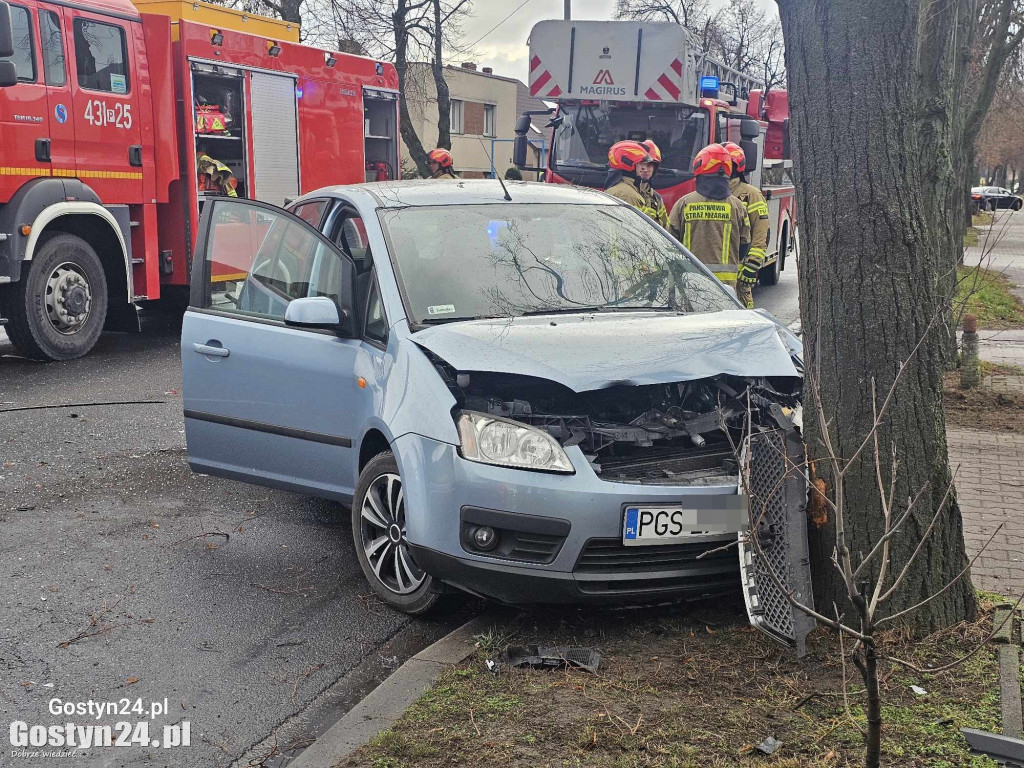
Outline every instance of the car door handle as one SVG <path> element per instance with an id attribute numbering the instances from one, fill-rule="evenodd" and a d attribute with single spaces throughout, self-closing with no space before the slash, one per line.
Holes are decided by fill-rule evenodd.
<path id="1" fill-rule="evenodd" d="M 214 346 L 207 344 L 193 343 L 193 350 L 198 353 L 208 356 L 227 358 L 230 353 L 228 349 L 221 346 Z"/>
<path id="2" fill-rule="evenodd" d="M 35 154 L 37 162 L 51 162 L 51 143 L 50 139 L 35 139 Z"/>

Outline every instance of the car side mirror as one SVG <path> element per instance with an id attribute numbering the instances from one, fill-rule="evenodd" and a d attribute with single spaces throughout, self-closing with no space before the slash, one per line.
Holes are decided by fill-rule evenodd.
<path id="1" fill-rule="evenodd" d="M 13 31 L 9 3 L 0 0 L 0 58 L 5 57 L 10 57 L 14 55 Z"/>
<path id="2" fill-rule="evenodd" d="M 349 314 L 347 310 L 340 310 L 332 298 L 322 297 L 306 297 L 293 300 L 287 305 L 284 321 L 287 326 L 301 328 L 330 330 L 341 333 L 345 331 L 345 321 Z"/>
<path id="3" fill-rule="evenodd" d="M 525 114 L 517 118 L 514 129 L 515 135 L 526 135 L 531 127 L 531 120 L 530 116 Z"/>
<path id="4" fill-rule="evenodd" d="M 0 61 L 0 88 L 12 86 L 18 83 L 16 68 L 13 62 L 8 60 Z"/>

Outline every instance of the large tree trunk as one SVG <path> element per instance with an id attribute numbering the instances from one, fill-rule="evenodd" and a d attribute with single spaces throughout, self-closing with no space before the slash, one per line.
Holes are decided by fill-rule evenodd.
<path id="1" fill-rule="evenodd" d="M 426 178 L 430 177 L 430 168 L 427 154 L 417 133 L 409 111 L 406 95 L 408 90 L 408 50 L 409 42 L 408 19 L 408 8 L 406 0 L 399 0 L 398 5 L 392 16 L 392 21 L 395 43 L 395 65 L 399 83 L 399 92 L 400 132 L 421 177 Z"/>
<path id="2" fill-rule="evenodd" d="M 881 403 L 902 361 L 910 360 L 879 433 L 884 479 L 890 476 L 892 445 L 899 461 L 895 497 L 900 510 L 921 488 L 925 489 L 914 515 L 892 542 L 892 572 L 899 572 L 921 539 L 950 482 L 941 393 L 946 350 L 944 334 L 938 330 L 943 299 L 938 273 L 948 268 L 948 238 L 941 215 L 950 183 L 947 104 L 940 99 L 919 100 L 915 86 L 941 90 L 940 51 L 917 52 L 923 36 L 941 42 L 941 29 L 919 30 L 940 21 L 919 18 L 917 0 L 779 0 L 786 50 L 802 251 L 800 270 L 801 315 L 808 380 L 805 407 L 806 436 L 812 460 L 824 456 L 815 404 L 819 396 L 839 456 L 851 457 L 871 430 L 873 390 Z M 910 606 L 939 591 L 966 566 L 961 514 L 952 493 L 926 545 L 888 609 L 894 611 Z M 854 557 L 869 551 L 882 534 L 884 523 L 872 452 L 868 449 L 850 466 L 846 481 L 847 542 Z M 825 615 L 846 603 L 846 589 L 831 563 L 836 535 L 831 521 L 811 535 L 816 602 Z M 925 632 L 973 617 L 977 606 L 967 577 L 907 619 L 916 631 Z M 821 460 L 815 465 L 830 489 L 834 486 Z"/>

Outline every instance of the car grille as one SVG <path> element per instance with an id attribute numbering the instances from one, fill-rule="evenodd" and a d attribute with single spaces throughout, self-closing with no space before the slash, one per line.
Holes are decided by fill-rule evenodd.
<path id="1" fill-rule="evenodd" d="M 625 547 L 619 539 L 589 539 L 580 554 L 574 572 L 579 589 L 585 594 L 622 595 L 643 596 L 664 593 L 694 597 L 717 595 L 734 590 L 739 586 L 737 553 L 733 547 L 697 559 L 703 552 L 723 546 L 723 541 Z"/>
<path id="2" fill-rule="evenodd" d="M 739 562 L 733 547 L 697 560 L 698 556 L 707 551 L 722 546 L 723 542 L 700 542 L 666 545 L 636 546 L 624 546 L 620 539 L 590 539 L 582 550 L 574 571 L 579 574 L 623 574 L 648 573 L 684 569 L 690 567 L 702 568 L 712 565 L 720 565 L 724 560 L 733 565 Z"/>
<path id="3" fill-rule="evenodd" d="M 509 559 L 542 564 L 551 563 L 555 558 L 565 540 L 565 536 L 517 531 L 504 534 L 513 537 L 513 544 L 507 555 L 500 555 Z"/>

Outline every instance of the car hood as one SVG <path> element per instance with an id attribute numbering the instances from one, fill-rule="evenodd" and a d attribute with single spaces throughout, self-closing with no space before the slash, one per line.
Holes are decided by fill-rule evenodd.
<path id="1" fill-rule="evenodd" d="M 421 330 L 411 335 L 412 340 L 459 371 L 480 371 L 526 375 L 555 381 L 579 393 L 619 385 L 643 385 L 678 382 L 726 374 L 751 377 L 800 376 L 776 322 L 755 312 L 739 309 L 705 314 L 673 315 L 646 312 L 548 316 L 456 322 Z"/>

